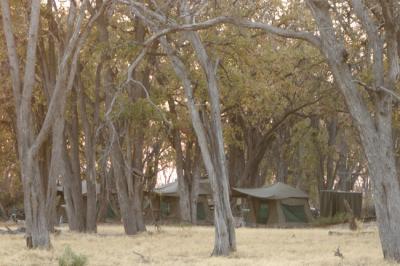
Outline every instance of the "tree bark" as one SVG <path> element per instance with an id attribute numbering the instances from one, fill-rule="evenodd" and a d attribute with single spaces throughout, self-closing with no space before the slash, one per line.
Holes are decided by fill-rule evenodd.
<path id="1" fill-rule="evenodd" d="M 393 91 L 395 82 L 399 74 L 399 62 L 397 44 L 392 28 L 393 22 L 387 12 L 393 12 L 393 10 L 387 10 L 382 2 L 385 21 L 386 38 L 389 66 L 385 82 L 383 62 L 383 41 L 378 33 L 378 27 L 369 16 L 368 10 L 361 1 L 357 0 L 352 1 L 354 11 L 367 33 L 370 46 L 374 53 L 373 63 L 374 87 L 376 91 L 375 113 L 372 117 L 366 105 L 356 86 L 351 69 L 346 62 L 346 51 L 341 38 L 336 35 L 330 15 L 328 2 L 317 0 L 308 0 L 307 3 L 317 24 L 321 37 L 321 51 L 326 58 L 336 82 L 344 97 L 348 108 L 358 130 L 368 163 L 368 168 L 372 177 L 374 200 L 383 253 L 385 258 L 400 262 L 400 187 L 393 149 L 392 126 L 392 95 L 388 92 Z M 382 92 L 382 88 L 388 89 Z"/>
<path id="2" fill-rule="evenodd" d="M 73 100 L 71 103 L 71 124 L 67 131 L 68 138 L 70 149 L 69 154 L 68 154 L 65 140 L 63 146 L 63 154 L 65 166 L 65 175 L 63 179 L 64 198 L 66 203 L 66 208 L 67 212 L 69 229 L 72 231 L 82 232 L 86 231 L 86 227 L 85 210 L 82 192 L 82 184 L 80 166 L 79 143 L 79 130 L 78 111 L 76 94 L 72 93 Z"/>
<path id="3" fill-rule="evenodd" d="M 87 188 L 86 195 L 87 202 L 86 211 L 86 232 L 93 233 L 97 232 L 97 203 L 96 180 L 96 144 L 94 138 L 94 126 L 90 124 L 86 106 L 86 97 L 83 91 L 83 87 L 79 75 L 77 75 L 76 82 L 77 98 L 79 112 L 81 119 L 85 136 L 84 152 L 86 160 L 86 184 Z"/>
<path id="4" fill-rule="evenodd" d="M 32 150 L 32 145 L 36 143 L 33 129 L 31 111 L 32 93 L 35 82 L 36 50 L 39 30 L 40 10 L 40 1 L 36 0 L 32 1 L 30 15 L 30 19 L 24 76 L 22 81 L 19 71 L 20 66 L 13 34 L 10 10 L 8 0 L 1 0 L 1 7 L 3 22 L 3 28 L 7 45 L 7 50 L 9 61 L 15 105 L 15 110 L 17 117 L 17 132 L 18 152 L 21 165 L 21 172 L 24 194 L 24 206 L 26 222 L 26 230 L 27 244 L 29 248 L 33 247 L 48 248 L 51 246 L 47 225 L 45 207 L 45 201 L 42 180 L 40 174 L 39 163 L 37 155 L 37 150 Z"/>
<path id="5" fill-rule="evenodd" d="M 194 162 L 192 173 L 190 194 L 191 214 L 191 223 L 193 224 L 197 224 L 197 207 L 199 192 L 200 187 L 201 167 L 199 161 L 201 156 L 199 147 L 196 145 L 193 162 Z"/>
<path id="6" fill-rule="evenodd" d="M 187 179 L 187 173 L 184 168 L 185 160 L 183 153 L 182 146 L 182 142 L 179 130 L 174 124 L 171 133 L 171 139 L 172 145 L 175 151 L 175 163 L 177 176 L 179 197 L 179 202 L 180 218 L 181 222 L 186 223 L 190 222 L 191 219 L 190 208 L 189 183 Z M 177 114 L 174 101 L 171 97 L 168 101 L 169 110 L 176 122 L 177 120 Z M 188 158 L 185 159 L 188 160 Z"/>
<path id="7" fill-rule="evenodd" d="M 211 138 L 207 138 L 206 130 L 203 123 L 208 123 L 201 120 L 199 112 L 194 101 L 193 87 L 183 62 L 175 54 L 172 48 L 164 36 L 159 40 L 171 61 L 175 72 L 182 82 L 184 87 L 187 99 L 187 103 L 201 152 L 211 185 L 214 203 L 214 214 L 215 236 L 214 250 L 212 254 L 216 256 L 227 255 L 232 251 L 236 250 L 236 240 L 234 222 L 229 199 L 229 183 L 225 159 L 224 147 L 222 133 L 222 128 L 216 72 L 217 64 L 212 63 L 197 33 L 193 32 L 189 32 L 185 35 L 191 43 L 207 80 L 209 99 L 211 106 L 211 124 L 208 133 Z M 189 20 L 187 3 L 185 1 L 182 8 L 183 12 Z"/>

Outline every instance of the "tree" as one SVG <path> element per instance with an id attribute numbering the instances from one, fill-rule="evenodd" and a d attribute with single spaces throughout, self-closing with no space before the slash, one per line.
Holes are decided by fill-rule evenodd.
<path id="1" fill-rule="evenodd" d="M 172 45 L 164 35 L 157 36 L 162 29 L 156 25 L 160 23 L 164 25 L 166 14 L 160 14 L 149 9 L 145 6 L 136 2 L 129 2 L 131 9 L 155 35 L 159 39 L 161 46 L 166 53 L 177 76 L 181 80 L 187 99 L 187 104 L 190 114 L 193 127 L 197 137 L 205 167 L 209 178 L 213 193 L 214 206 L 215 241 L 213 255 L 227 255 L 232 251 L 236 250 L 236 240 L 234 222 L 229 199 L 229 185 L 228 176 L 225 159 L 218 87 L 216 76 L 216 69 L 218 66 L 218 62 L 212 62 L 198 34 L 194 32 L 188 32 L 185 36 L 190 42 L 195 52 L 198 62 L 202 69 L 207 86 L 208 96 L 208 100 L 211 108 L 209 118 L 205 110 L 200 113 L 195 101 L 193 90 L 194 86 L 190 78 L 184 63 L 176 54 Z M 179 6 L 180 12 L 192 19 L 188 14 L 194 10 L 190 10 L 187 1 L 182 1 Z M 170 25 L 166 25 L 168 30 L 168 26 L 172 27 L 180 27 L 174 20 Z M 134 69 L 137 59 L 131 64 L 130 69 Z M 147 51 L 138 56 L 138 59 Z"/>
<path id="2" fill-rule="evenodd" d="M 398 225 L 400 221 L 400 187 L 393 146 L 392 129 L 392 108 L 393 100 L 398 98 L 394 92 L 399 75 L 398 35 L 399 29 L 396 20 L 399 16 L 399 4 L 395 1 L 380 1 L 376 3 L 378 8 L 373 8 L 360 0 L 345 1 L 341 8 L 351 14 L 347 23 L 341 24 L 342 14 L 338 13 L 335 6 L 324 0 L 308 0 L 306 2 L 316 25 L 319 35 L 303 31 L 295 31 L 270 25 L 267 23 L 222 17 L 216 20 L 234 24 L 238 26 L 262 30 L 282 37 L 300 39 L 306 41 L 317 48 L 326 59 L 336 83 L 344 98 L 360 137 L 374 185 L 373 189 L 379 230 L 383 252 L 385 258 L 400 261 L 400 241 Z M 359 51 L 355 51 L 351 54 L 345 44 L 345 30 L 341 27 L 350 27 L 355 35 L 365 33 L 365 39 L 368 44 L 365 50 L 363 62 L 371 71 L 372 76 L 370 80 L 364 80 L 352 59 L 359 56 Z M 387 68 L 383 67 L 387 57 Z M 367 99 L 369 95 L 371 102 Z"/>
<path id="3" fill-rule="evenodd" d="M 28 246 L 50 248 L 50 240 L 46 221 L 44 199 L 41 180 L 38 163 L 36 157 L 38 149 L 36 147 L 42 145 L 41 141 L 34 137 L 30 116 L 31 110 L 32 93 L 35 82 L 36 50 L 38 37 L 40 13 L 40 0 L 32 1 L 30 19 L 26 57 L 24 68 L 25 72 L 22 80 L 20 74 L 20 60 L 17 54 L 17 49 L 13 33 L 10 10 L 8 0 L 2 0 L 1 4 L 3 20 L 3 30 L 5 35 L 9 60 L 15 106 L 15 112 L 17 116 L 17 133 L 18 151 L 21 163 L 21 174 L 23 182 L 24 194 L 24 205 L 26 221 L 27 235 L 27 242 Z"/>
<path id="4" fill-rule="evenodd" d="M 50 82 L 45 84 L 49 90 L 49 101 L 45 117 L 37 135 L 35 133 L 35 127 L 32 117 L 32 106 L 35 81 L 35 70 L 37 62 L 37 53 L 40 13 L 41 6 L 40 1 L 33 1 L 31 7 L 27 49 L 24 70 L 24 79 L 20 78 L 20 60 L 17 53 L 17 47 L 13 33 L 9 2 L 5 0 L 1 2 L 3 21 L 3 30 L 6 38 L 15 105 L 15 112 L 17 116 L 17 133 L 18 153 L 20 157 L 21 169 L 24 191 L 24 204 L 27 232 L 27 247 L 39 247 L 50 248 L 50 243 L 48 227 L 52 218 L 55 207 L 56 181 L 60 175 L 66 176 L 63 157 L 64 135 L 64 115 L 67 95 L 74 83 L 79 53 L 98 14 L 91 17 L 85 28 L 81 27 L 86 16 L 85 12 L 89 5 L 89 1 L 83 1 L 79 7 L 72 3 L 69 8 L 68 30 L 66 40 L 66 44 L 63 48 L 58 62 L 54 83 Z M 40 170 L 38 153 L 46 141 L 51 130 L 53 135 L 52 152 L 52 160 L 48 184 L 47 204 L 44 197 L 43 178 Z M 66 184 L 69 179 L 65 179 Z"/>

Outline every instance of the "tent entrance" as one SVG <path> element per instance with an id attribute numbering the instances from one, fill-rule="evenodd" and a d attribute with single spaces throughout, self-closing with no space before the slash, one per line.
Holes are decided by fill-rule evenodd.
<path id="1" fill-rule="evenodd" d="M 205 207 L 203 202 L 198 202 L 197 205 L 197 220 L 205 220 L 206 218 L 206 212 Z"/>
<path id="2" fill-rule="evenodd" d="M 160 206 L 161 216 L 164 217 L 168 217 L 170 215 L 171 211 L 169 202 L 160 201 L 162 202 L 160 202 Z"/>
<path id="3" fill-rule="evenodd" d="M 286 219 L 286 222 L 307 223 L 307 217 L 304 210 L 304 205 L 291 205 L 281 204 L 284 215 Z"/>
<path id="4" fill-rule="evenodd" d="M 260 224 L 267 224 L 269 214 L 268 203 L 264 202 L 261 202 L 259 206 L 259 208 L 257 214 L 257 218 L 256 222 Z"/>

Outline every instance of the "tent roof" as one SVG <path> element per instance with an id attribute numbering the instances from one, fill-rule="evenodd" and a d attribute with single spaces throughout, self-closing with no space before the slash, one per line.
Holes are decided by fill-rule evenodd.
<path id="1" fill-rule="evenodd" d="M 165 196 L 170 196 L 177 197 L 179 196 L 178 187 L 178 183 L 179 182 L 175 181 L 174 182 L 166 184 L 160 187 L 154 189 L 153 191 L 157 194 Z M 209 182 L 207 179 L 202 179 L 200 180 L 199 189 L 199 195 L 209 195 L 211 194 L 211 190 Z"/>
<path id="2" fill-rule="evenodd" d="M 233 188 L 234 190 L 239 192 L 239 193 L 248 195 L 254 197 L 264 199 L 273 199 L 296 198 L 308 198 L 307 194 L 301 190 L 285 184 L 279 182 L 272 185 L 259 188 Z"/>

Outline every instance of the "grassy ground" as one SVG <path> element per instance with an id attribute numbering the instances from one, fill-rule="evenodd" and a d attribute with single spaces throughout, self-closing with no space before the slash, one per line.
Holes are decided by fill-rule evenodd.
<path id="1" fill-rule="evenodd" d="M 132 237 L 124 236 L 122 226 L 117 225 L 100 225 L 96 235 L 70 233 L 64 227 L 60 235 L 52 237 L 53 248 L 49 251 L 39 250 L 27 250 L 24 245 L 23 235 L 0 235 L 0 265 L 58 265 L 58 258 L 69 245 L 74 252 L 87 256 L 89 265 L 136 265 L 140 264 L 157 265 L 278 265 L 391 265 L 383 261 L 376 227 L 365 228 L 359 232 L 353 233 L 344 228 L 316 229 L 261 229 L 241 228 L 237 229 L 237 245 L 238 251 L 228 257 L 220 258 L 209 257 L 213 244 L 214 231 L 212 227 L 180 227 L 164 226 L 159 233 L 152 227 L 148 227 L 148 232 Z M 334 252 L 339 246 L 344 259 L 334 256 Z M 328 230 L 343 233 L 343 235 L 329 235 Z"/>

